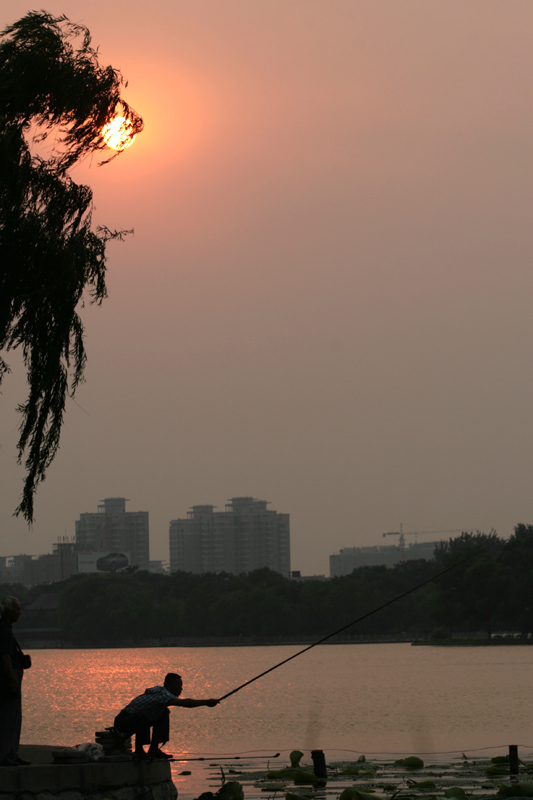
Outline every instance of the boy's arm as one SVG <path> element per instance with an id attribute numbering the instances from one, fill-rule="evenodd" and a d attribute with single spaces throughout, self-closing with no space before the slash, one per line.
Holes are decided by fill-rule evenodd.
<path id="1" fill-rule="evenodd" d="M 171 702 L 169 705 L 174 705 L 183 707 L 188 708 L 194 708 L 202 706 L 214 707 L 219 703 L 218 699 L 210 698 L 212 699 L 186 699 L 176 698 L 176 700 Z"/>

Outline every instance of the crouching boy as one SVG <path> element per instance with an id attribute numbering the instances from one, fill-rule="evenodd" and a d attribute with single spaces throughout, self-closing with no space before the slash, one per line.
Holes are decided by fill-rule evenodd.
<path id="1" fill-rule="evenodd" d="M 180 706 L 186 708 L 195 708 L 201 706 L 215 707 L 219 701 L 215 699 L 179 699 L 183 686 L 181 677 L 175 673 L 168 673 L 164 680 L 164 685 L 147 688 L 143 694 L 136 697 L 117 715 L 114 721 L 114 726 L 110 730 L 117 745 L 122 746 L 127 738 L 135 734 L 135 747 L 134 756 L 136 760 L 151 759 L 172 758 L 172 754 L 164 753 L 158 746 L 167 742 L 169 738 L 169 706 Z M 145 744 L 150 744 L 147 753 L 143 750 Z"/>

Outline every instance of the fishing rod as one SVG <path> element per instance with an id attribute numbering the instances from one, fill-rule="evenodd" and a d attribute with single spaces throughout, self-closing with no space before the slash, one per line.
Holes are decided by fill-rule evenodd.
<path id="1" fill-rule="evenodd" d="M 280 757 L 280 752 L 272 755 L 269 754 L 265 755 L 249 756 L 245 755 L 223 756 L 218 755 L 216 756 L 194 757 L 176 757 L 172 760 L 181 762 L 198 761 L 211 761 L 216 759 L 221 760 L 238 760 L 243 759 L 247 760 L 256 759 L 272 759 Z"/>
<path id="2" fill-rule="evenodd" d="M 479 555 L 479 551 L 470 554 L 462 560 L 451 565 L 445 569 L 379 606 L 322 638 L 247 681 L 218 699 L 218 703 L 226 699 L 257 680 L 320 644 L 337 635 L 354 625 L 366 619 L 371 616 L 421 588 L 474 558 Z"/>

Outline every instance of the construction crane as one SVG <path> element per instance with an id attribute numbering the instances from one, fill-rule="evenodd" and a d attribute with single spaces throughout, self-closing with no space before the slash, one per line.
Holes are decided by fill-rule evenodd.
<path id="1" fill-rule="evenodd" d="M 403 531 L 403 524 L 400 524 L 400 531 L 396 531 L 383 533 L 383 537 L 394 535 L 395 536 L 399 536 L 399 546 L 404 549 L 405 545 L 405 537 L 413 535 L 416 537 L 420 535 L 441 534 L 460 533 L 465 529 L 434 530 L 426 531 Z"/>

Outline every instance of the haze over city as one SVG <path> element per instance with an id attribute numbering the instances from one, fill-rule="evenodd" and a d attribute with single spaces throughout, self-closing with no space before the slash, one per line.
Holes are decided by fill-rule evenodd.
<path id="1" fill-rule="evenodd" d="M 531 402 L 533 393 L 531 361 L 532 56 L 533 6 L 526 0 L 396 0 L 395 4 L 366 0 L 207 0 L 160 2 L 156 5 L 48 0 L 45 10 L 88 26 L 103 63 L 119 69 L 129 83 L 122 95 L 144 118 L 145 129 L 129 149 L 101 169 L 96 158 L 73 170 L 72 177 L 94 189 L 94 223 L 136 231 L 123 242 L 108 245 L 108 300 L 80 312 L 86 328 L 87 380 L 68 403 L 60 450 L 36 496 L 34 528 L 12 515 L 21 498 L 23 471 L 16 463 L 19 417 L 15 409 L 25 398 L 26 378 L 19 353 L 7 354 L 13 372 L 4 381 L 0 398 L 0 555 L 49 552 L 58 537 L 74 536 L 74 521 L 107 497 L 128 497 L 128 510 L 150 512 L 151 559 L 168 560 L 168 524 L 196 503 L 223 506 L 230 497 L 248 495 L 271 502 L 271 508 L 291 516 L 291 567 L 305 574 L 328 574 L 328 556 L 343 547 L 388 543 L 380 534 L 394 530 L 494 530 L 507 537 L 518 522 L 533 523 Z M 0 9 L 1 29 L 33 8 L 16 0 Z"/>

